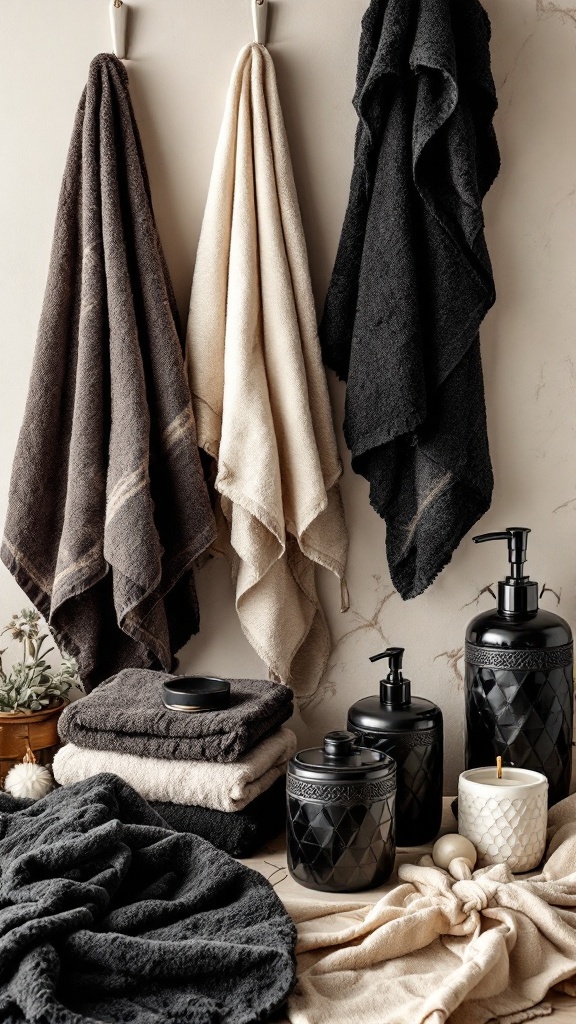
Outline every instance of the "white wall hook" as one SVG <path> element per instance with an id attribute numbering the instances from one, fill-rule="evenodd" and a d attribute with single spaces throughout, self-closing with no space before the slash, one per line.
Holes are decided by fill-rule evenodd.
<path id="1" fill-rule="evenodd" d="M 114 54 L 120 59 L 126 58 L 126 36 L 128 9 L 126 4 L 121 0 L 110 0 L 109 12 Z"/>
<path id="2" fill-rule="evenodd" d="M 267 31 L 268 5 L 268 0 L 252 0 L 253 21 L 254 25 L 255 41 L 260 44 L 266 45 Z"/>

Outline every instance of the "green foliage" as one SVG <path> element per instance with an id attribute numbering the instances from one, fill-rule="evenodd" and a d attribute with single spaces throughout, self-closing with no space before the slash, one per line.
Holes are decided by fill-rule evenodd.
<path id="1" fill-rule="evenodd" d="M 2 657 L 8 648 L 0 651 L 0 712 L 40 711 L 59 703 L 66 698 L 72 686 L 82 688 L 77 665 L 73 658 L 63 655 L 60 666 L 53 670 L 45 659 L 55 647 L 45 650 L 45 643 L 49 641 L 50 633 L 40 633 L 40 614 L 33 609 L 23 609 L 19 616 L 16 612 L 7 626 L 0 632 L 0 636 L 9 633 L 13 642 L 22 642 L 22 659 L 13 664 L 7 675 L 3 668 Z"/>

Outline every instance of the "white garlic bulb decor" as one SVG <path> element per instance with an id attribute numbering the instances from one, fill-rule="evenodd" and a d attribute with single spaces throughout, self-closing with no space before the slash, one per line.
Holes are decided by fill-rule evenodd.
<path id="1" fill-rule="evenodd" d="M 6 791 L 16 798 L 40 799 L 47 795 L 55 786 L 49 769 L 35 763 L 22 763 L 11 768 L 6 777 L 4 787 Z"/>

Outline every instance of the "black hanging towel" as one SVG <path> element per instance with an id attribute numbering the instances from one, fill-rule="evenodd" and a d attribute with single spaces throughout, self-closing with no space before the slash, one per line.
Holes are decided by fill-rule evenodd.
<path id="1" fill-rule="evenodd" d="M 499 171 L 499 155 L 492 122 L 497 103 L 489 55 L 490 22 L 478 0 L 372 0 L 363 20 L 354 104 L 359 117 L 349 202 L 321 327 L 324 360 L 347 383 L 345 433 L 355 471 L 369 479 L 371 504 L 387 523 L 387 552 L 392 581 L 405 600 L 423 592 L 451 558 L 462 538 L 490 506 L 493 481 L 488 445 L 478 327 L 495 299 L 493 276 L 483 233 L 482 200 Z"/>

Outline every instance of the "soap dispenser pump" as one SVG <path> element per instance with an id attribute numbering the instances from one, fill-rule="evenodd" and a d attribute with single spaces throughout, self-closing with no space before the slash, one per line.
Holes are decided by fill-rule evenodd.
<path id="1" fill-rule="evenodd" d="M 357 735 L 361 746 L 381 751 L 393 757 L 397 765 L 396 838 L 398 846 L 411 846 L 422 845 L 432 840 L 440 830 L 442 814 L 443 764 L 443 720 L 441 710 L 430 701 L 411 695 L 411 682 L 402 675 L 404 648 L 391 646 L 385 651 L 370 658 L 371 663 L 387 658 L 389 662 L 389 673 L 380 683 L 380 696 L 367 697 L 356 702 L 348 711 L 348 729 Z"/>
<path id="2" fill-rule="evenodd" d="M 571 628 L 558 614 L 539 608 L 537 583 L 525 574 L 529 528 L 512 526 L 504 531 L 484 534 L 472 538 L 477 543 L 505 539 L 508 547 L 509 573 L 498 585 L 497 607 L 476 616 L 467 626 L 465 650 L 466 676 L 466 768 L 482 767 L 494 763 L 498 755 L 506 764 L 542 772 L 548 778 L 550 806 L 568 795 L 571 775 L 573 719 L 573 644 Z"/>

